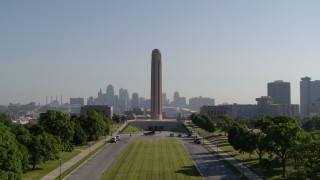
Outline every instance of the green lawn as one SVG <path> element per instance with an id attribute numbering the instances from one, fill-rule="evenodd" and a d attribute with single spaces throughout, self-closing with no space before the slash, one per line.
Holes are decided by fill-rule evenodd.
<path id="1" fill-rule="evenodd" d="M 182 133 L 188 134 L 189 132 L 187 128 L 182 124 L 176 127 L 177 128 L 172 129 L 173 132 Z"/>
<path id="2" fill-rule="evenodd" d="M 111 122 L 110 125 L 110 133 L 113 133 L 117 131 L 117 129 L 121 127 L 123 123 L 119 123 Z"/>
<path id="3" fill-rule="evenodd" d="M 118 157 L 112 165 L 104 175 L 103 179 L 148 179 L 160 179 L 158 180 L 167 179 L 182 179 L 180 180 L 189 179 L 202 179 L 202 178 L 182 145 L 175 139 L 136 139 L 129 143 L 129 144 Z"/>
<path id="4" fill-rule="evenodd" d="M 23 174 L 22 179 L 24 180 L 28 180 L 39 179 L 58 167 L 59 167 L 59 160 L 54 160 L 52 161 L 48 161 L 44 163 L 40 164 L 36 166 L 36 170 L 32 171 L 28 171 L 27 173 Z M 81 152 L 77 150 L 73 150 L 72 152 L 60 152 L 60 155 L 62 163 L 64 163 L 71 159 L 75 156 Z"/>
<path id="5" fill-rule="evenodd" d="M 142 132 L 141 129 L 138 128 L 130 124 L 129 124 L 119 133 L 122 134 L 128 134 L 133 133 L 131 134 L 137 133 L 141 133 Z"/>

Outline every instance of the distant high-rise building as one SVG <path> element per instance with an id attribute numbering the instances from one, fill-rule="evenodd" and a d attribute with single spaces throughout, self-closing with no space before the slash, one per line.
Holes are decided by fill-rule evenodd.
<path id="1" fill-rule="evenodd" d="M 81 106 L 85 105 L 84 104 L 84 98 L 70 98 L 70 114 L 80 114 L 80 110 Z"/>
<path id="2" fill-rule="evenodd" d="M 185 108 L 187 106 L 186 101 L 186 97 L 180 97 L 179 92 L 174 92 L 173 102 L 170 104 L 175 107 Z"/>
<path id="3" fill-rule="evenodd" d="M 316 103 L 317 101 L 320 97 L 320 80 L 311 81 L 311 78 L 309 77 L 302 77 L 300 83 L 300 116 L 303 117 L 308 117 L 310 114 L 310 108 L 312 105 L 312 103 Z"/>
<path id="4" fill-rule="evenodd" d="M 165 106 L 169 105 L 169 102 L 167 98 L 166 93 L 163 93 L 162 96 L 162 105 Z"/>
<path id="5" fill-rule="evenodd" d="M 92 96 L 88 98 L 87 101 L 87 105 L 94 105 L 94 98 Z"/>
<path id="6" fill-rule="evenodd" d="M 139 108 L 139 97 L 138 93 L 133 93 L 132 96 L 132 101 L 131 105 L 132 109 L 137 108 Z"/>
<path id="7" fill-rule="evenodd" d="M 102 90 L 100 89 L 99 93 L 98 91 L 98 96 L 95 102 L 95 105 L 102 105 L 104 100 Z"/>
<path id="8" fill-rule="evenodd" d="M 110 119 L 112 119 L 113 115 L 113 107 L 106 105 L 84 105 L 86 106 L 81 106 L 81 111 L 80 109 L 81 115 L 85 115 L 89 112 L 94 110 L 97 111 L 98 111 L 103 114 L 102 115 L 106 116 Z"/>
<path id="9" fill-rule="evenodd" d="M 285 82 L 281 80 L 279 80 L 277 81 L 271 82 L 267 84 L 267 93 L 269 97 L 271 97 L 274 104 L 291 104 L 291 95 L 290 86 L 290 82 Z"/>
<path id="10" fill-rule="evenodd" d="M 115 96 L 114 92 L 114 88 L 111 84 L 107 86 L 106 97 L 106 104 L 112 106 L 114 106 L 114 94 Z"/>
<path id="11" fill-rule="evenodd" d="M 179 105 L 179 98 L 180 100 L 179 92 L 175 91 L 177 92 L 174 92 L 174 95 L 172 105 L 176 107 L 180 106 Z"/>
<path id="12" fill-rule="evenodd" d="M 138 102 L 139 102 L 138 106 L 139 108 L 143 108 L 146 109 L 145 104 L 146 99 L 143 97 L 139 97 Z"/>
<path id="13" fill-rule="evenodd" d="M 202 106 L 200 112 L 201 115 L 206 115 L 210 117 L 215 121 L 216 121 L 223 115 L 227 115 L 237 120 L 238 120 L 244 117 L 250 118 L 254 118 L 260 115 L 272 116 L 283 115 L 291 116 L 295 117 L 299 116 L 299 105 L 295 104 L 273 104 L 272 99 L 272 98 L 267 96 L 263 96 L 259 98 L 256 98 L 257 104 L 235 104 L 229 105 L 207 106 Z"/>
<path id="14" fill-rule="evenodd" d="M 194 97 L 189 99 L 189 109 L 193 110 L 194 111 L 200 112 L 200 108 L 203 106 L 213 106 L 215 105 L 215 101 L 214 99 L 202 97 L 201 96 L 199 97 Z"/>
<path id="15" fill-rule="evenodd" d="M 76 105 L 83 106 L 84 104 L 84 98 L 70 98 L 70 105 L 73 106 L 71 105 Z"/>
<path id="16" fill-rule="evenodd" d="M 129 99 L 129 95 L 127 89 L 120 88 L 119 91 L 119 95 L 120 111 L 123 113 L 128 110 Z"/>

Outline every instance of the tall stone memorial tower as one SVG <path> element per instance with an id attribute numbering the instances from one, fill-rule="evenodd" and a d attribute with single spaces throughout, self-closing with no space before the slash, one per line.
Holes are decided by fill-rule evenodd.
<path id="1" fill-rule="evenodd" d="M 162 68 L 161 55 L 160 50 L 156 49 L 155 48 L 152 52 L 151 72 L 151 118 L 155 120 L 161 120 L 162 118 Z"/>

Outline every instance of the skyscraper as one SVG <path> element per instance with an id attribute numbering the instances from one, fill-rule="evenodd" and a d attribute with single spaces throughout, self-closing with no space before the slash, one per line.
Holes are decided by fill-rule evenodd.
<path id="1" fill-rule="evenodd" d="M 110 106 L 114 106 L 114 88 L 111 84 L 107 86 L 106 97 L 106 104 Z"/>
<path id="2" fill-rule="evenodd" d="M 163 92 L 162 97 L 162 105 L 165 106 L 169 105 L 169 103 L 165 92 L 164 94 Z"/>
<path id="3" fill-rule="evenodd" d="M 311 81 L 311 78 L 309 77 L 302 77 L 300 83 L 300 116 L 302 117 L 306 117 L 310 115 L 310 106 L 317 101 L 320 97 L 320 80 Z"/>
<path id="4" fill-rule="evenodd" d="M 119 96 L 120 110 L 122 114 L 123 112 L 128 110 L 129 96 L 127 89 L 120 88 L 119 91 Z"/>
<path id="5" fill-rule="evenodd" d="M 278 81 L 271 82 L 267 84 L 267 95 L 271 97 L 274 104 L 291 104 L 291 95 L 290 86 L 290 82 L 285 82 L 281 80 L 276 80 Z"/>
<path id="6" fill-rule="evenodd" d="M 180 100 L 179 92 L 175 91 L 177 92 L 174 92 L 173 102 L 173 106 L 178 107 L 179 107 L 179 98 Z"/>
<path id="7" fill-rule="evenodd" d="M 151 113 L 152 119 L 162 119 L 162 69 L 161 54 L 159 50 L 158 49 L 154 49 L 152 52 L 151 72 Z"/>
<path id="8" fill-rule="evenodd" d="M 132 100 L 131 107 L 132 109 L 137 108 L 139 108 L 139 97 L 138 93 L 132 93 Z"/>

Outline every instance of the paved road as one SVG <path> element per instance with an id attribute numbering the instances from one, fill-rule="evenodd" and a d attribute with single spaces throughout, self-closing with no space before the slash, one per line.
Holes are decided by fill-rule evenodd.
<path id="1" fill-rule="evenodd" d="M 93 156 L 80 167 L 74 171 L 68 176 L 64 179 L 71 180 L 95 180 L 99 179 L 111 164 L 116 157 L 123 149 L 128 143 L 130 141 L 130 137 L 122 135 L 121 140 L 116 142 L 117 143 L 111 143 L 107 146 L 102 149 L 97 153 Z"/>
<path id="2" fill-rule="evenodd" d="M 218 179 L 240 179 L 238 176 L 234 175 L 234 173 L 227 167 L 221 162 L 214 157 L 209 151 L 205 149 L 202 145 L 193 143 L 193 139 L 189 138 L 178 138 L 189 154 L 190 154 L 191 158 L 201 174 L 205 180 Z"/>

